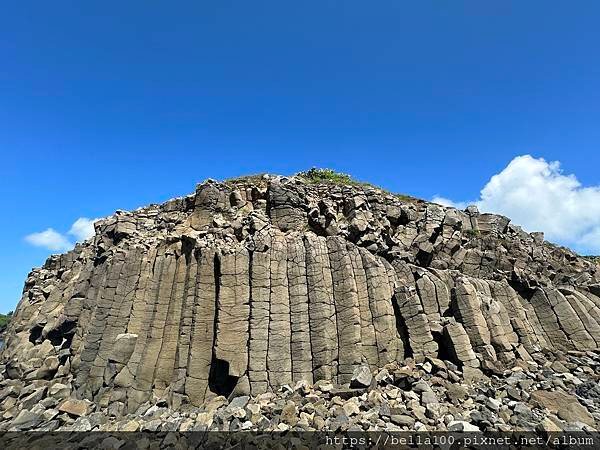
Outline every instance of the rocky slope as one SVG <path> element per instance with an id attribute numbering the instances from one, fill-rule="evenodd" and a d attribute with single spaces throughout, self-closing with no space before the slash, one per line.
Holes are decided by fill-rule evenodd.
<path id="1" fill-rule="evenodd" d="M 320 183 L 301 177 L 261 176 L 218 183 L 210 180 L 199 185 L 194 194 L 130 212 L 121 211 L 96 224 L 96 236 L 67 253 L 50 257 L 44 266 L 31 272 L 7 333 L 6 347 L 2 354 L 1 429 L 20 429 L 65 426 L 95 409 L 107 417 L 118 418 L 139 413 L 146 405 L 161 404 L 173 411 L 203 408 L 217 397 L 264 396 L 290 386 L 330 382 L 335 386 L 348 385 L 356 372 L 442 360 L 472 380 L 485 380 L 491 373 L 498 377 L 516 367 L 537 371 L 550 366 L 556 355 L 568 352 L 595 361 L 600 341 L 600 266 L 543 240 L 541 233 L 528 234 L 499 215 L 481 214 L 473 206 L 464 211 L 391 194 L 365 185 Z M 582 382 L 598 380 L 598 365 L 590 364 Z M 569 391 L 553 385 L 544 388 Z"/>

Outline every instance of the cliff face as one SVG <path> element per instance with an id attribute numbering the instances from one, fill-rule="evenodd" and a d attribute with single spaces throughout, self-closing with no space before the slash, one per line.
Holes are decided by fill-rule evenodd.
<path id="1" fill-rule="evenodd" d="M 461 211 L 356 185 L 310 184 L 298 177 L 285 178 L 264 176 L 223 183 L 208 181 L 198 186 L 194 194 L 130 212 L 120 212 L 96 224 L 96 236 L 66 254 L 54 256 L 28 276 L 22 298 L 9 327 L 3 359 L 5 385 L 16 379 L 39 387 L 51 380 L 69 395 L 110 408 L 116 415 L 135 411 L 139 405 L 155 397 L 163 398 L 175 409 L 186 403 L 197 405 L 216 395 L 259 394 L 302 380 L 312 383 L 322 379 L 348 384 L 356 367 L 367 365 L 374 368 L 409 357 L 421 362 L 427 357 L 440 357 L 463 367 L 498 370 L 545 350 L 592 350 L 600 344 L 600 267 L 563 248 L 544 242 L 542 234 L 527 234 L 503 216 L 479 213 L 474 207 Z"/>

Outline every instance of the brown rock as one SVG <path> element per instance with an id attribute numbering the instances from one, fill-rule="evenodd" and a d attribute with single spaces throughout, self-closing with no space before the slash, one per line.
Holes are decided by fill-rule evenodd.
<path id="1" fill-rule="evenodd" d="M 88 415 L 93 408 L 92 403 L 87 400 L 68 399 L 59 405 L 58 409 L 60 412 L 64 412 L 76 417 L 84 416 Z"/>
<path id="2" fill-rule="evenodd" d="M 593 417 L 585 407 L 579 403 L 575 397 L 561 391 L 546 391 L 538 390 L 531 393 L 531 401 L 557 415 L 564 420 L 570 422 L 574 422 L 578 421 L 594 427 L 595 421 Z"/>

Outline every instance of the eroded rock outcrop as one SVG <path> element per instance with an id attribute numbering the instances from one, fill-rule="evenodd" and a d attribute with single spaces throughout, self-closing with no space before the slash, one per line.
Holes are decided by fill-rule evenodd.
<path id="1" fill-rule="evenodd" d="M 600 268 L 594 263 L 544 241 L 539 234 L 527 234 L 503 216 L 480 214 L 473 206 L 464 211 L 390 194 L 369 186 L 308 183 L 300 177 L 291 178 L 263 176 L 222 183 L 210 181 L 200 184 L 194 194 L 130 212 L 121 212 L 96 223 L 96 236 L 65 254 L 50 257 L 44 267 L 32 270 L 8 331 L 2 363 L 3 386 L 21 390 L 24 382 L 42 389 L 41 399 L 49 389 L 109 410 L 115 416 L 131 413 L 152 398 L 164 399 L 175 410 L 185 404 L 199 405 L 219 395 L 258 395 L 303 381 L 329 380 L 340 384 L 349 383 L 357 367 L 377 368 L 412 357 L 417 362 L 440 357 L 462 367 L 502 370 L 545 350 L 594 350 L 600 342 Z M 17 404 L 0 404 L 6 419 L 16 418 L 20 410 Z"/>

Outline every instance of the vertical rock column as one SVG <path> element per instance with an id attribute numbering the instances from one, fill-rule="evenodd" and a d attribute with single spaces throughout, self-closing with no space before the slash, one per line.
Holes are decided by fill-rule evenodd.
<path id="1" fill-rule="evenodd" d="M 336 318 L 334 304 L 331 272 L 325 238 L 319 237 L 312 233 L 307 233 L 304 238 L 306 254 L 307 280 L 309 303 L 309 321 L 310 325 L 313 371 L 314 380 L 333 379 L 337 376 L 338 342 Z"/>
<path id="2" fill-rule="evenodd" d="M 167 320 L 168 311 L 175 282 L 175 277 L 177 266 L 177 261 L 174 253 L 171 249 L 167 249 L 164 258 L 161 275 L 155 274 L 155 279 L 158 275 L 160 278 L 156 280 L 157 288 L 157 295 L 147 340 L 145 345 L 136 376 L 137 391 L 146 395 L 152 392 L 155 386 L 155 376 L 159 355 L 163 341 L 163 336 Z M 157 389 L 161 392 L 156 392 L 157 395 L 161 395 L 165 385 L 160 384 Z"/>
<path id="3" fill-rule="evenodd" d="M 462 324 L 452 321 L 443 327 L 444 350 L 448 353 L 449 358 L 454 362 L 460 366 L 479 367 L 479 363 L 471 345 L 469 337 Z"/>
<path id="4" fill-rule="evenodd" d="M 507 361 L 513 358 L 512 350 L 515 343 L 516 345 L 516 336 L 512 327 L 506 310 L 502 304 L 493 297 L 489 283 L 484 280 L 472 280 L 472 284 L 476 287 L 477 293 L 481 306 L 481 311 L 486 321 L 490 334 L 490 340 L 495 351 L 502 361 Z"/>
<path id="5" fill-rule="evenodd" d="M 396 318 L 392 301 L 393 293 L 389 281 L 388 273 L 385 266 L 378 258 L 374 256 L 366 249 L 360 248 L 363 266 L 365 271 L 370 308 L 372 316 L 379 356 L 379 363 L 381 366 L 394 361 L 403 359 L 405 350 L 402 342 L 399 337 L 396 325 Z"/>
<path id="6" fill-rule="evenodd" d="M 260 239 L 260 244 L 253 253 L 252 260 L 251 276 L 252 284 L 251 288 L 250 319 L 249 364 L 249 378 L 251 393 L 255 395 L 267 392 L 268 388 L 267 363 L 267 355 L 269 339 L 270 319 L 270 272 L 271 260 L 270 253 L 271 241 L 268 235 Z"/>
<path id="7" fill-rule="evenodd" d="M 407 285 L 405 286 L 399 286 L 395 295 L 399 307 L 399 311 L 407 328 L 408 336 L 412 353 L 416 360 L 423 361 L 425 356 L 437 356 L 438 345 L 433 338 L 430 327 L 427 315 L 425 313 L 417 291 L 413 285 Z"/>
<path id="8" fill-rule="evenodd" d="M 439 309 L 439 313 L 441 317 L 446 315 L 450 308 L 451 302 L 451 296 L 450 291 L 453 284 L 451 276 L 447 271 L 436 271 L 430 276 L 435 285 L 436 293 L 436 297 Z"/>
<path id="9" fill-rule="evenodd" d="M 187 271 L 184 289 L 182 295 L 181 322 L 180 331 L 177 337 L 177 345 L 175 359 L 175 370 L 173 374 L 173 392 L 181 395 L 185 395 L 185 389 L 192 331 L 194 320 L 194 305 L 197 292 L 197 275 L 198 271 L 197 256 L 200 253 L 194 249 L 192 249 L 184 254 L 187 266 Z"/>
<path id="10" fill-rule="evenodd" d="M 218 280 L 215 276 L 216 272 L 215 265 L 218 260 L 218 255 L 214 249 L 203 248 L 195 252 L 190 269 L 190 283 L 195 282 L 195 290 L 191 290 L 187 296 L 194 295 L 193 299 L 188 299 L 192 312 L 191 331 L 185 383 L 185 392 L 191 403 L 197 406 L 203 402 L 208 393 L 209 378 L 215 338 L 214 332 L 216 324 L 216 306 L 217 302 Z M 194 263 L 197 267 L 193 270 Z M 195 279 L 191 276 L 195 273 Z"/>
<path id="11" fill-rule="evenodd" d="M 539 349 L 540 341 L 527 317 L 526 311 L 519 300 L 517 294 L 506 281 L 488 281 L 493 297 L 496 299 L 505 307 L 509 322 L 516 335 L 516 344 L 522 345 L 525 350 L 530 353 Z M 511 336 L 510 341 L 514 342 L 515 338 Z"/>
<path id="12" fill-rule="evenodd" d="M 229 376 L 240 377 L 246 374 L 248 363 L 249 315 L 249 257 L 248 252 L 244 247 L 230 252 L 221 254 L 220 265 L 220 272 L 221 276 L 218 303 L 218 314 L 215 358 L 228 363 Z"/>
<path id="13" fill-rule="evenodd" d="M 267 364 L 269 383 L 273 388 L 279 386 L 292 383 L 291 334 L 290 311 L 290 299 L 288 286 L 287 265 L 287 243 L 284 235 L 276 232 L 272 237 L 271 259 L 270 308 L 269 335 L 268 343 Z"/>
<path id="14" fill-rule="evenodd" d="M 358 299 L 359 305 L 361 333 L 361 343 L 362 357 L 368 364 L 372 368 L 377 368 L 379 365 L 379 355 L 372 311 L 369 299 L 369 295 L 367 279 L 362 260 L 361 254 L 358 247 L 353 246 L 349 248 L 349 253 L 352 263 L 354 275 L 357 288 Z"/>
<path id="15" fill-rule="evenodd" d="M 129 350 L 124 350 L 117 339 L 124 333 L 126 333 L 131 316 L 136 289 L 139 280 L 142 263 L 142 256 L 141 249 L 137 248 L 133 248 L 127 252 L 120 275 L 115 294 L 115 301 L 111 310 L 107 326 L 103 338 L 103 346 L 98 354 L 103 354 L 102 358 L 106 357 L 104 373 L 104 384 L 111 385 L 116 375 L 122 370 L 130 355 L 133 347 Z"/>
<path id="16" fill-rule="evenodd" d="M 528 323 L 529 323 L 534 331 L 534 334 L 540 345 L 540 348 L 551 348 L 552 346 L 551 342 L 549 337 L 544 330 L 541 324 L 534 308 L 532 304 L 526 299 L 518 295 L 517 298 L 519 302 L 524 309 L 526 314 Z"/>
<path id="17" fill-rule="evenodd" d="M 361 364 L 361 338 L 360 315 L 357 290 L 351 260 L 346 247 L 346 243 L 341 237 L 328 237 L 327 242 L 330 259 L 336 314 L 337 330 L 339 342 L 339 356 L 338 383 L 349 383 L 355 368 Z"/>
<path id="18" fill-rule="evenodd" d="M 557 288 L 548 288 L 546 292 L 547 297 L 558 320 L 559 325 L 569 340 L 569 344 L 577 350 L 585 350 L 595 347 L 596 343 L 587 331 L 582 320 L 569 302 Z"/>
<path id="19" fill-rule="evenodd" d="M 596 346 L 600 346 L 600 325 L 597 320 L 600 320 L 600 309 L 595 306 L 588 298 L 574 289 L 561 289 L 561 291 L 567 300 L 573 308 L 581 320 L 583 325 L 594 341 Z"/>
<path id="20" fill-rule="evenodd" d="M 92 318 L 92 322 L 87 336 L 82 359 L 82 372 L 88 372 L 89 376 L 85 382 L 85 395 L 90 397 L 96 394 L 103 384 L 104 372 L 108 357 L 108 351 L 106 337 L 106 330 L 110 321 L 109 317 L 115 301 L 115 295 L 121 272 L 123 268 L 125 256 L 124 251 L 116 254 L 108 267 L 107 275 L 105 281 L 105 287 L 100 293 L 100 297 Z"/>
<path id="21" fill-rule="evenodd" d="M 440 312 L 440 308 L 438 304 L 436 292 L 436 286 L 429 276 L 430 275 L 425 274 L 416 281 L 416 286 L 423 308 L 425 314 L 430 322 L 435 322 L 439 323 L 441 319 Z"/>
<path id="22" fill-rule="evenodd" d="M 554 312 L 552 305 L 546 294 L 542 288 L 537 288 L 532 297 L 530 303 L 533 311 L 539 320 L 539 323 L 544 333 L 548 338 L 551 345 L 560 350 L 568 350 L 571 346 L 568 341 L 568 339 L 558 322 L 558 318 Z"/>
<path id="23" fill-rule="evenodd" d="M 172 382 L 173 374 L 175 370 L 175 360 L 179 335 L 180 334 L 182 306 L 185 295 L 189 266 L 185 255 L 178 255 L 175 276 L 168 308 L 167 316 L 160 349 L 154 376 L 155 380 L 154 384 L 156 389 L 164 389 Z"/>
<path id="24" fill-rule="evenodd" d="M 308 293 L 306 266 L 306 256 L 303 238 L 297 234 L 287 234 L 287 265 L 290 303 L 291 333 L 292 376 L 294 383 L 305 379 L 308 383 L 313 383 L 312 364 L 312 354 L 310 336 Z"/>
<path id="25" fill-rule="evenodd" d="M 134 294 L 132 307 L 127 329 L 128 334 L 137 336 L 133 351 L 126 364 L 115 377 L 115 386 L 128 388 L 127 396 L 128 400 L 128 411 L 134 411 L 147 394 L 136 390 L 135 377 L 144 351 L 153 314 L 157 288 L 164 254 L 164 250 L 153 247 L 143 258 L 139 280 Z"/>
<path id="26" fill-rule="evenodd" d="M 456 317 L 463 325 L 469 337 L 471 343 L 477 352 L 484 352 L 491 360 L 496 360 L 495 352 L 491 344 L 491 338 L 489 329 L 486 321 L 482 313 L 482 305 L 476 289 L 467 278 L 461 277 L 456 280 L 455 292 L 456 296 Z"/>
<path id="27" fill-rule="evenodd" d="M 98 304 L 101 300 L 101 296 L 107 273 L 108 264 L 104 263 L 94 268 L 89 288 L 83 301 L 82 311 L 74 342 L 78 342 L 80 352 L 74 356 L 71 365 L 72 370 L 76 373 L 75 385 L 81 396 L 91 398 L 92 394 L 88 380 L 91 363 L 94 361 L 101 336 L 102 331 L 99 327 L 100 323 L 96 323 L 96 309 Z"/>
<path id="28" fill-rule="evenodd" d="M 72 295 L 65 305 L 64 310 L 64 315 L 67 321 L 78 324 L 73 331 L 72 339 L 70 349 L 72 355 L 79 354 L 79 350 L 82 342 L 82 333 L 85 325 L 89 323 L 89 311 L 84 304 L 87 291 L 95 289 L 90 285 L 94 276 L 94 264 L 89 260 L 79 274 L 79 278 L 75 287 Z M 71 359 L 71 368 L 74 359 Z"/>

